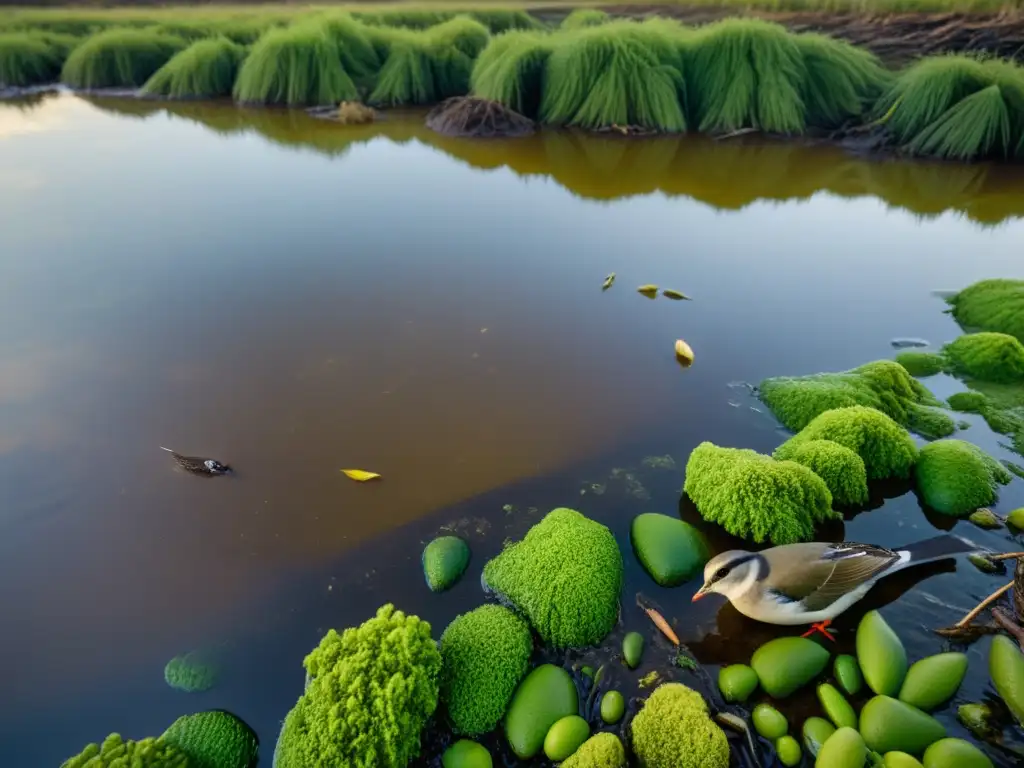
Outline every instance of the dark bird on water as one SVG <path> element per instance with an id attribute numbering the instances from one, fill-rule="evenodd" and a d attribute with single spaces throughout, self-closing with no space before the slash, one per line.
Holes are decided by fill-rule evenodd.
<path id="1" fill-rule="evenodd" d="M 161 449 L 171 453 L 175 460 L 183 469 L 197 474 L 208 475 L 222 475 L 232 471 L 231 467 L 216 460 L 202 457 L 184 456 L 168 448 L 161 446 Z"/>

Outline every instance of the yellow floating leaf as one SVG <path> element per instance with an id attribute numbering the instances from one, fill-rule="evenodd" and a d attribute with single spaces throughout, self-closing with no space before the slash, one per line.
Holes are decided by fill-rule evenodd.
<path id="1" fill-rule="evenodd" d="M 382 477 L 377 473 L 356 469 L 342 469 L 341 471 L 349 478 L 359 482 L 364 482 Z"/>
<path id="2" fill-rule="evenodd" d="M 614 282 L 616 277 L 616 273 L 612 272 L 606 278 L 602 286 L 602 290 L 606 290 L 612 286 Z"/>
<path id="3" fill-rule="evenodd" d="M 694 355 L 692 348 L 683 340 L 680 339 L 675 342 L 675 353 L 677 358 L 687 364 L 693 363 Z"/>
<path id="4" fill-rule="evenodd" d="M 658 290 L 658 286 L 651 284 L 646 284 L 648 285 L 643 285 L 638 288 L 638 292 L 647 297 L 652 299 L 656 297 Z"/>
<path id="5" fill-rule="evenodd" d="M 662 291 L 662 295 L 668 298 L 676 300 L 691 300 L 691 298 L 683 293 L 675 290 L 669 289 L 665 289 Z"/>

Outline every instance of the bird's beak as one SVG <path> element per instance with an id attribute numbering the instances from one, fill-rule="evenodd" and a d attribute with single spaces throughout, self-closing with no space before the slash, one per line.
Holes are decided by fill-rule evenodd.
<path id="1" fill-rule="evenodd" d="M 707 595 L 708 593 L 707 585 L 703 585 L 694 595 L 692 598 L 692 602 L 696 602 Z"/>

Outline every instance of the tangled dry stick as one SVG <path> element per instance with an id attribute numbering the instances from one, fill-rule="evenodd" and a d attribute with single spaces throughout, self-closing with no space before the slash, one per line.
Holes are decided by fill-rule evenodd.
<path id="1" fill-rule="evenodd" d="M 1024 552 L 1016 552 L 988 557 L 991 561 L 1016 560 L 1016 565 L 1014 579 L 997 590 L 987 597 L 952 627 L 936 630 L 937 634 L 965 642 L 975 639 L 981 635 L 997 632 L 1002 628 L 1012 635 L 1024 651 Z M 977 625 L 971 623 L 984 611 L 1012 589 L 1013 599 L 1009 613 L 1001 607 L 992 608 L 992 614 L 995 624 Z"/>

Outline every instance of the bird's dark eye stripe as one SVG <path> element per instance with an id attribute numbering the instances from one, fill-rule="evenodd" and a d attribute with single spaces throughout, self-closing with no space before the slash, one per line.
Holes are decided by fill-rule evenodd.
<path id="1" fill-rule="evenodd" d="M 712 581 L 716 581 L 722 579 L 727 575 L 729 571 L 729 567 L 723 567 L 716 572 L 712 578 Z"/>

